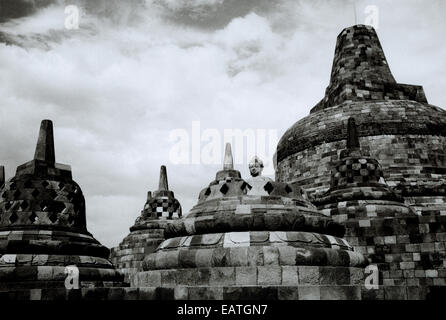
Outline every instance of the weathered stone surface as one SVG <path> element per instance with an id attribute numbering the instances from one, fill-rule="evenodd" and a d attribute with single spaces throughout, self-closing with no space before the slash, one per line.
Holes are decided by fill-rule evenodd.
<path id="1" fill-rule="evenodd" d="M 98 288 L 90 294 L 102 295 L 100 287 L 124 286 L 122 275 L 118 273 L 107 259 L 109 255 L 109 249 L 103 246 L 87 231 L 86 224 L 85 199 L 78 184 L 72 180 L 71 167 L 55 163 L 55 154 L 52 121 L 43 120 L 40 129 L 34 159 L 18 167 L 15 176 L 0 185 L 0 291 L 23 290 L 20 294 L 27 299 L 49 300 L 54 299 L 66 299 L 65 282 L 67 278 L 67 266 L 75 266 L 79 272 L 79 287 L 84 288 Z"/>

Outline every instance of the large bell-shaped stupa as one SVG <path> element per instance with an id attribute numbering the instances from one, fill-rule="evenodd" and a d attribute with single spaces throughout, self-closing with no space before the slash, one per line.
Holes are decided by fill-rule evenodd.
<path id="1" fill-rule="evenodd" d="M 343 239 L 344 227 L 323 215 L 309 202 L 305 199 L 300 188 L 266 178 L 261 176 L 262 162 L 256 157 L 249 166 L 253 178 L 245 181 L 241 177 L 240 172 L 234 169 L 230 145 L 227 144 L 223 170 L 217 172 L 215 180 L 201 191 L 197 205 L 184 218 L 174 221 L 167 226 L 165 233 L 167 238 L 156 251 L 145 258 L 143 267 L 145 271 L 137 273 L 131 284 L 137 287 L 150 287 L 173 288 L 176 299 L 351 299 L 360 298 L 363 269 L 367 262 L 363 255 L 357 252 Z"/>
<path id="2" fill-rule="evenodd" d="M 313 108 L 308 116 L 300 120 L 287 130 L 278 144 L 276 176 L 277 180 L 302 186 L 312 197 L 315 193 L 327 191 L 330 186 L 331 163 L 339 160 L 338 150 L 345 149 L 346 124 L 349 117 L 355 117 L 362 149 L 372 157 L 380 161 L 386 181 L 399 194 L 404 197 L 406 204 L 412 205 L 420 215 L 438 215 L 446 213 L 446 198 L 444 192 L 446 184 L 446 111 L 428 103 L 422 87 L 397 83 L 391 72 L 376 32 L 372 26 L 356 25 L 345 29 L 338 35 L 329 85 L 326 90 L 324 98 Z"/>

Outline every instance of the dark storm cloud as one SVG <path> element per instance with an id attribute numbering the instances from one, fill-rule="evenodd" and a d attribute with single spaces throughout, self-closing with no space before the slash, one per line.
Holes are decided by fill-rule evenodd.
<path id="1" fill-rule="evenodd" d="M 25 17 L 31 15 L 40 9 L 46 7 L 51 4 L 56 3 L 56 0 L 0 0 L 0 23 L 12 19 L 20 18 Z"/>
<path id="2" fill-rule="evenodd" d="M 241 17 L 253 12 L 257 14 L 263 14 L 269 11 L 283 1 L 279 0 L 192 0 L 155 0 L 154 4 L 164 8 L 163 16 L 169 20 L 177 23 L 213 30 L 222 28 L 231 22 L 234 18 Z"/>

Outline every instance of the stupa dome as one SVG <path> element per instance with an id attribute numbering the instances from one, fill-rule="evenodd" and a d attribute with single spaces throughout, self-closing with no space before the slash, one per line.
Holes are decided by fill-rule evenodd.
<path id="1" fill-rule="evenodd" d="M 310 115 L 302 119 L 288 129 L 279 142 L 277 149 L 277 160 L 276 177 L 278 181 L 300 185 L 312 196 L 317 192 L 325 192 L 330 186 L 331 163 L 339 161 L 339 155 L 337 151 L 345 148 L 345 137 L 347 133 L 347 120 L 351 117 L 355 118 L 360 142 L 364 152 L 381 163 L 385 179 L 390 187 L 397 188 L 409 204 L 418 204 L 417 211 L 424 214 L 438 213 L 438 208 L 425 206 L 412 196 L 420 196 L 419 190 L 425 191 L 424 196 L 433 197 L 427 202 L 436 203 L 443 202 L 442 191 L 444 187 L 446 175 L 446 159 L 445 155 L 446 139 L 446 111 L 440 108 L 427 103 L 422 87 L 397 83 L 391 73 L 375 30 L 371 26 L 358 25 L 344 29 L 338 36 L 330 82 L 323 99 L 311 110 Z"/>
<path id="2" fill-rule="evenodd" d="M 80 187 L 72 178 L 70 166 L 55 163 L 55 154 L 52 121 L 43 120 L 41 126 L 34 159 L 18 167 L 15 176 L 5 182 L 0 191 L 0 289 L 13 290 L 24 289 L 65 288 L 65 267 L 75 265 L 79 271 L 79 287 L 103 287 L 105 282 L 109 286 L 120 285 L 123 278 L 108 260 L 109 249 L 101 245 L 87 230 L 85 211 L 85 200 Z"/>

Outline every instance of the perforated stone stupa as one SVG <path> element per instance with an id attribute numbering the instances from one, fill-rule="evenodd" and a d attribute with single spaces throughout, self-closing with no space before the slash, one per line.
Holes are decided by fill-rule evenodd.
<path id="1" fill-rule="evenodd" d="M 152 287 L 171 288 L 175 299 L 349 299 L 358 299 L 361 295 L 362 268 L 367 262 L 363 255 L 356 252 L 342 237 L 345 228 L 318 212 L 302 195 L 300 188 L 261 177 L 261 163 L 258 159 L 252 162 L 251 171 L 254 177 L 247 181 L 242 179 L 239 171 L 234 170 L 230 145 L 227 145 L 223 170 L 217 172 L 216 179 L 201 191 L 197 205 L 184 218 L 174 221 L 166 227 L 166 239 L 156 251 L 145 258 L 143 267 L 145 271 L 137 274 L 132 285 L 138 287 Z"/>
<path id="2" fill-rule="evenodd" d="M 111 260 L 120 271 L 125 274 L 127 280 L 137 272 L 142 270 L 142 263 L 144 258 L 155 250 L 161 242 L 165 240 L 164 231 L 167 225 L 175 219 L 181 218 L 182 214 L 182 209 L 180 203 L 174 196 L 173 191 L 170 191 L 168 185 L 167 171 L 165 166 L 161 166 L 160 172 L 159 189 L 152 194 L 149 190 L 146 202 L 140 216 L 136 219 L 135 223 L 130 229 L 130 234 L 120 243 L 118 247 L 112 249 L 111 256 Z"/>
<path id="3" fill-rule="evenodd" d="M 74 297 L 83 295 L 80 290 L 66 291 L 65 281 L 67 277 L 66 266 L 75 265 L 79 271 L 79 288 L 89 288 L 123 286 L 122 277 L 108 260 L 109 250 L 103 246 L 87 231 L 84 196 L 78 184 L 72 180 L 71 167 L 55 163 L 55 154 L 52 121 L 44 120 L 41 125 L 34 159 L 18 167 L 14 177 L 5 182 L 0 191 L 0 294 L 5 291 L 12 296 L 15 291 L 20 299 L 52 299 L 57 292 L 58 298 L 67 298 L 70 294 Z"/>

